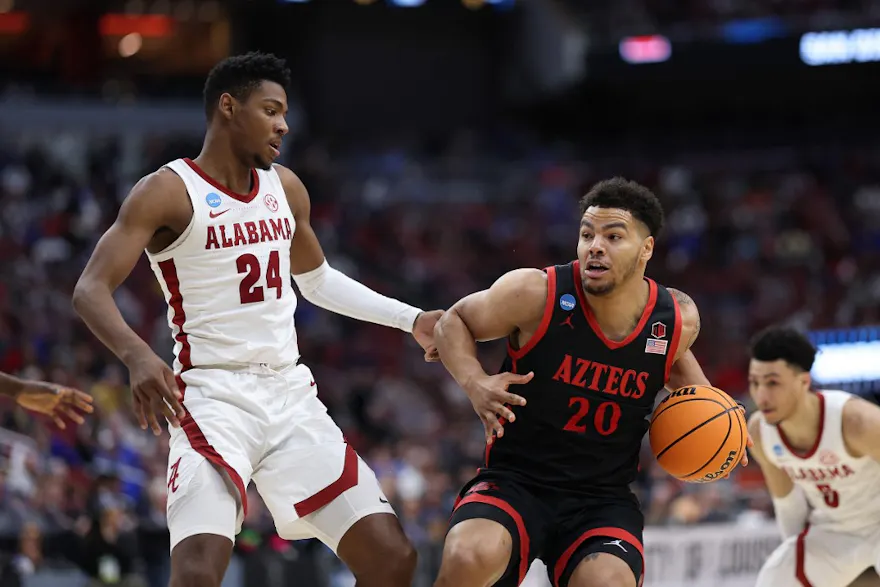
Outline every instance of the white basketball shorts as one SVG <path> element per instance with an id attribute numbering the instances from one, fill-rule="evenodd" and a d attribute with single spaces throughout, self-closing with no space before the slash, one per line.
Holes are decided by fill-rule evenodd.
<path id="1" fill-rule="evenodd" d="M 867 569 L 873 566 L 880 572 L 880 523 L 878 526 L 854 532 L 846 532 L 824 528 L 818 525 L 810 527 L 800 534 L 786 539 L 771 555 L 762 567 L 755 587 L 846 587 Z"/>
<path id="2" fill-rule="evenodd" d="M 172 549 L 183 539 L 198 534 L 217 534 L 233 540 L 239 531 L 247 508 L 247 486 L 252 479 L 272 516 L 279 536 L 291 540 L 317 537 L 335 552 L 341 539 L 355 522 L 374 513 L 394 513 L 380 488 L 377 477 L 348 444 L 318 398 L 316 385 L 310 370 L 302 364 L 276 371 L 264 366 L 190 369 L 178 377 L 187 413 L 179 429 L 172 428 L 167 481 L 168 491 L 167 515 Z"/>

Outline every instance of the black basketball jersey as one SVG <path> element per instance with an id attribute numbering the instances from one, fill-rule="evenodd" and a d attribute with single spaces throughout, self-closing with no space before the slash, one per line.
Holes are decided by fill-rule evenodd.
<path id="1" fill-rule="evenodd" d="M 533 336 L 518 350 L 510 344 L 502 370 L 522 374 L 535 372 L 529 384 L 511 387 L 511 391 L 526 398 L 528 405 L 512 407 L 516 421 L 504 423 L 504 433 L 486 452 L 486 466 L 492 470 L 507 471 L 544 486 L 588 492 L 604 489 L 626 489 L 637 475 L 640 448 L 657 395 L 664 387 L 678 347 L 681 333 L 681 318 L 677 303 L 666 288 L 647 278 L 650 294 L 645 310 L 635 329 L 624 341 L 611 341 L 604 336 L 588 304 L 582 287 L 578 262 L 547 268 L 548 294 L 542 322 Z"/>

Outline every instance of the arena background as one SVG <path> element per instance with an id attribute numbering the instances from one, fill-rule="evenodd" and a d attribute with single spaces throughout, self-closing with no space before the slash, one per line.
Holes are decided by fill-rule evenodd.
<path id="1" fill-rule="evenodd" d="M 653 278 L 689 292 L 700 306 L 704 328 L 694 350 L 713 383 L 746 402 L 746 341 L 758 328 L 781 320 L 812 331 L 822 348 L 816 378 L 877 398 L 880 278 L 880 146 L 877 139 L 880 74 L 880 3 L 876 0 L 624 0 L 238 0 L 0 0 L 0 370 L 76 385 L 93 394 L 99 410 L 84 426 L 65 432 L 3 404 L 0 436 L 0 535 L 3 586 L 166 585 L 168 562 L 164 509 L 167 440 L 141 434 L 130 414 L 126 372 L 72 313 L 69 294 L 88 255 L 136 179 L 174 157 L 197 155 L 204 125 L 199 91 L 210 65 L 228 54 L 259 48 L 285 56 L 293 69 L 289 139 L 281 160 L 301 176 L 311 192 L 315 226 L 333 265 L 385 293 L 428 308 L 445 307 L 512 268 L 565 262 L 575 254 L 577 199 L 593 181 L 618 173 L 648 184 L 663 199 L 669 222 L 648 272 Z M 431 585 L 454 493 L 480 461 L 483 432 L 465 397 L 439 366 L 423 364 L 417 348 L 399 333 L 338 317 L 302 302 L 297 315 L 304 357 L 317 374 L 323 399 L 356 447 L 375 469 L 421 554 L 417 587 Z M 651 527 L 646 534 L 647 587 L 750 587 L 761 563 L 778 541 L 767 494 L 755 465 L 711 486 L 683 485 L 665 476 L 646 454 L 637 488 Z M 329 552 L 316 542 L 287 543 L 276 537 L 264 507 L 252 506 L 225 585 L 336 587 L 354 583 Z M 127 320 L 166 359 L 172 350 L 161 293 L 144 261 L 115 296 Z M 503 348 L 487 345 L 487 364 L 499 363 Z M 529 585 L 545 585 L 537 572 Z"/>

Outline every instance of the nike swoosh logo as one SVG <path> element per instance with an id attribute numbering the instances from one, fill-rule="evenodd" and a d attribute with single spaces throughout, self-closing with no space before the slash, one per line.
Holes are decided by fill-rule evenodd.
<path id="1" fill-rule="evenodd" d="M 310 381 L 310 386 L 312 387 L 316 385 L 316 382 L 313 380 Z"/>
<path id="2" fill-rule="evenodd" d="M 387 499 L 383 498 L 380 497 L 379 499 L 380 503 L 387 504 L 389 503 Z"/>
<path id="3" fill-rule="evenodd" d="M 226 209 L 226 210 L 215 213 L 214 211 L 210 211 L 209 214 L 210 218 L 216 218 L 229 211 L 231 209 Z"/>

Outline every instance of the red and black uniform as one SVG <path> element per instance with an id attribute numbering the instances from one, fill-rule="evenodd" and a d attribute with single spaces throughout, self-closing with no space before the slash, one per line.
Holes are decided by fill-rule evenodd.
<path id="1" fill-rule="evenodd" d="M 514 423 L 505 423 L 504 433 L 487 451 L 485 465 L 461 493 L 450 524 L 473 518 L 488 518 L 504 524 L 515 538 L 511 565 L 497 586 L 518 586 L 534 558 L 545 561 L 553 586 L 565 587 L 578 563 L 589 554 L 603 551 L 620 557 L 630 565 L 640 585 L 644 568 L 642 537 L 644 522 L 638 502 L 628 486 L 636 477 L 641 444 L 658 393 L 664 388 L 681 338 L 681 315 L 676 301 L 665 288 L 648 279 L 650 295 L 644 312 L 630 336 L 619 342 L 608 340 L 602 333 L 583 292 L 578 262 L 547 268 L 548 294 L 542 322 L 532 338 L 519 350 L 510 345 L 502 370 L 522 374 L 534 372 L 533 380 L 510 391 L 526 397 L 527 405 L 512 408 L 518 417 Z"/>

